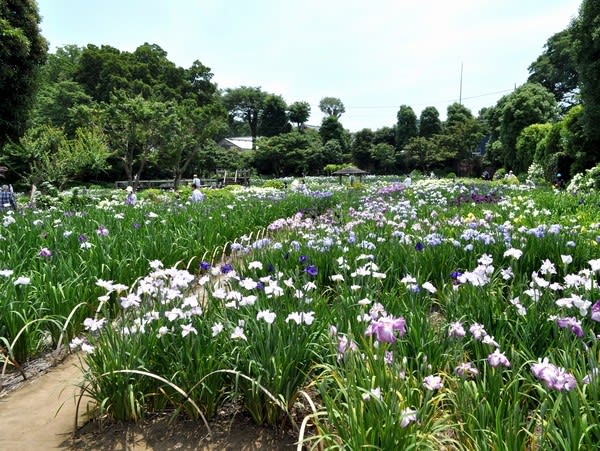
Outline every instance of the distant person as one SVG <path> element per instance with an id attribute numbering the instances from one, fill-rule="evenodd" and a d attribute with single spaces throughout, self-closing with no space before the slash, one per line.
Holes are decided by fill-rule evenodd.
<path id="1" fill-rule="evenodd" d="M 557 173 L 556 176 L 555 183 L 554 183 L 556 188 L 559 189 L 563 188 L 564 186 L 564 180 L 561 173 Z"/>
<path id="2" fill-rule="evenodd" d="M 405 187 L 410 187 L 412 183 L 412 180 L 410 175 L 408 175 L 405 179 L 403 183 Z"/>
<path id="3" fill-rule="evenodd" d="M 128 186 L 126 189 L 127 193 L 126 199 L 125 201 L 127 205 L 135 205 L 137 201 L 137 197 L 135 192 L 132 186 Z"/>
<path id="4" fill-rule="evenodd" d="M 0 211 L 11 209 L 16 210 L 17 206 L 13 192 L 10 189 L 8 185 L 2 185 L 2 188 L 0 192 Z"/>
<path id="5" fill-rule="evenodd" d="M 198 174 L 193 174 L 193 177 L 192 184 L 195 184 L 199 189 L 201 186 L 201 181 L 197 175 Z"/>
<path id="6" fill-rule="evenodd" d="M 198 203 L 203 201 L 205 196 L 199 189 L 197 184 L 192 183 L 192 193 L 190 197 L 190 201 L 193 203 Z"/>
<path id="7" fill-rule="evenodd" d="M 488 171 L 486 170 L 484 170 L 482 174 L 482 178 L 487 181 L 488 180 L 490 179 L 490 175 Z"/>

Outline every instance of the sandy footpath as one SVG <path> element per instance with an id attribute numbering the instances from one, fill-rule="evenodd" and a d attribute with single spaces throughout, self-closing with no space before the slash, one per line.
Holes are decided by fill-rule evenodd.
<path id="1" fill-rule="evenodd" d="M 17 389 L 0 398 L 0 450 L 36 450 L 57 449 L 63 447 L 64 440 L 69 440 L 73 431 L 76 406 L 76 396 L 80 393 L 76 385 L 81 379 L 81 370 L 77 367 L 78 359 L 74 356 L 68 356 L 62 363 L 55 367 L 50 368 L 46 374 L 27 381 Z"/>
<path id="2" fill-rule="evenodd" d="M 91 450 L 115 451 L 172 450 L 190 450 L 215 451 L 219 450 L 246 451 L 262 450 L 267 451 L 292 450 L 296 449 L 294 437 L 288 433 L 257 426 L 246 417 L 225 412 L 211 424 L 213 434 L 210 438 L 204 426 L 190 420 L 172 424 L 167 416 L 135 424 L 109 424 L 100 431 L 96 424 L 83 426 L 85 422 L 85 401 L 80 408 L 78 425 L 81 429 L 73 436 L 76 404 L 80 391 L 77 385 L 83 379 L 77 357 L 70 355 L 60 363 L 31 376 L 30 380 L 21 383 L 19 376 L 12 377 L 20 383 L 12 384 L 10 393 L 0 393 L 0 451 Z"/>

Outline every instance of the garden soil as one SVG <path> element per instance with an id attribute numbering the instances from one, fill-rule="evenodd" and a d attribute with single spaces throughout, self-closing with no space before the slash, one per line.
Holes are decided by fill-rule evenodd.
<path id="1" fill-rule="evenodd" d="M 171 421 L 168 416 L 150 418 L 138 424 L 105 423 L 101 425 L 96 422 L 87 423 L 85 418 L 86 400 L 81 401 L 77 432 L 74 433 L 76 405 L 80 390 L 77 386 L 82 377 L 78 359 L 71 355 L 62 360 L 53 355 L 23 366 L 28 378 L 25 382 L 17 372 L 1 379 L 0 404 L 0 450 L 12 451 L 77 450 L 135 451 L 146 450 L 201 450 L 206 451 L 229 450 L 243 451 L 262 450 L 268 451 L 296 449 L 293 436 L 286 432 L 277 432 L 269 428 L 258 427 L 241 414 L 235 414 L 232 408 L 220 412 L 211 424 L 212 436 L 208 436 L 206 427 L 200 422 L 185 420 Z"/>

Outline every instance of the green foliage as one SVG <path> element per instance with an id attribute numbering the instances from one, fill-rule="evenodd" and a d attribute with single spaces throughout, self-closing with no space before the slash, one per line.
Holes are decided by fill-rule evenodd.
<path id="1" fill-rule="evenodd" d="M 397 113 L 396 136 L 396 149 L 400 152 L 410 140 L 410 139 L 418 135 L 417 122 L 417 118 L 411 106 L 401 105 L 399 110 Z"/>
<path id="2" fill-rule="evenodd" d="M 576 68 L 575 59 L 575 49 L 573 31 L 571 27 L 568 28 L 555 34 L 548 39 L 544 46 L 544 51 L 528 68 L 530 74 L 527 82 L 539 83 L 554 95 L 556 101 L 566 109 L 572 106 L 576 103 L 576 93 L 579 76 Z"/>
<path id="3" fill-rule="evenodd" d="M 343 102 L 339 98 L 331 97 L 325 97 L 320 100 L 319 105 L 319 109 L 325 114 L 334 118 L 339 119 L 341 115 L 345 112 L 345 108 Z"/>
<path id="4" fill-rule="evenodd" d="M 265 107 L 265 102 L 268 94 L 264 92 L 258 87 L 250 87 L 242 86 L 239 88 L 231 89 L 227 89 L 223 98 L 223 103 L 231 115 L 236 117 L 241 120 L 245 121 L 249 126 L 253 140 L 256 140 L 258 133 L 259 121 Z"/>
<path id="5" fill-rule="evenodd" d="M 540 162 L 536 162 L 534 161 L 528 169 L 527 174 L 526 182 L 533 185 L 537 186 L 548 185 L 548 183 L 545 178 L 544 168 Z"/>
<path id="6" fill-rule="evenodd" d="M 265 188 L 272 188 L 281 190 L 284 189 L 285 185 L 283 180 L 279 179 L 268 179 L 270 180 L 265 180 L 262 186 Z"/>
<path id="7" fill-rule="evenodd" d="M 37 84 L 36 76 L 39 69 L 46 61 L 48 44 L 41 34 L 39 27 L 40 19 L 37 5 L 35 0 L 11 0 L 0 3 L 0 80 L 0 146 L 0 150 L 8 140 L 16 141 L 25 131 L 29 112 Z"/>
<path id="8" fill-rule="evenodd" d="M 260 115 L 259 122 L 258 135 L 265 137 L 269 137 L 289 132 L 291 129 L 287 112 L 287 104 L 281 96 L 269 94 L 266 97 L 264 101 L 264 108 Z"/>
<path id="9" fill-rule="evenodd" d="M 335 115 L 330 115 L 323 118 L 319 131 L 319 134 L 321 138 L 321 142 L 324 144 L 331 140 L 337 140 L 340 144 L 344 150 L 348 148 L 349 138 L 343 127 L 343 126 Z"/>
<path id="10" fill-rule="evenodd" d="M 430 106 L 422 110 L 419 121 L 419 137 L 430 138 L 433 136 L 442 132 L 442 125 L 437 108 Z"/>
<path id="11" fill-rule="evenodd" d="M 499 138 L 502 144 L 502 156 L 503 166 L 512 169 L 518 164 L 516 156 L 516 144 L 518 136 L 525 127 L 532 124 L 541 124 L 553 121 L 557 115 L 557 108 L 556 101 L 550 92 L 540 85 L 535 83 L 527 83 L 519 87 L 502 102 L 499 132 Z M 519 168 L 524 171 L 529 165 Z"/>
<path id="12" fill-rule="evenodd" d="M 344 158 L 344 153 L 341 143 L 336 139 L 331 139 L 324 144 L 322 148 L 323 157 L 323 161 L 334 165 L 342 162 Z"/>
<path id="13" fill-rule="evenodd" d="M 138 192 L 138 197 L 142 200 L 147 200 L 152 203 L 157 203 L 162 202 L 164 194 L 160 189 L 154 188 L 148 188 Z M 186 190 L 189 190 L 188 198 L 191 193 L 191 189 L 187 187 L 182 187 L 179 191 L 184 199 L 184 194 Z"/>
<path id="14" fill-rule="evenodd" d="M 579 77 L 581 90 L 581 99 L 585 106 L 583 120 L 586 136 L 589 142 L 590 150 L 595 149 L 596 153 L 594 162 L 598 162 L 597 148 L 600 142 L 600 105 L 600 60 L 598 56 L 600 49 L 600 4 L 594 0 L 584 0 L 581 4 L 578 18 L 574 21 L 572 29 L 575 53 L 575 63 Z"/>
<path id="15" fill-rule="evenodd" d="M 34 126 L 49 125 L 55 127 L 64 129 L 67 137 L 72 138 L 75 136 L 75 130 L 83 125 L 82 121 L 77 109 L 78 105 L 91 105 L 92 100 L 90 96 L 86 94 L 81 85 L 71 80 L 64 80 L 58 82 L 46 84 L 38 91 L 35 106 L 32 112 L 32 116 L 31 121 Z"/>
<path id="16" fill-rule="evenodd" d="M 73 139 L 67 139 L 62 129 L 47 126 L 31 127 L 18 144 L 7 145 L 3 157 L 14 166 L 23 168 L 20 176 L 29 182 L 35 184 L 45 181 L 55 185 L 60 189 L 67 185 L 70 181 L 80 179 L 82 175 L 102 171 L 107 168 L 107 159 L 110 155 L 103 135 L 96 129 L 77 129 Z"/>
<path id="17" fill-rule="evenodd" d="M 304 101 L 298 101 L 300 102 L 295 102 L 290 105 L 288 111 L 289 120 L 293 123 L 297 125 L 297 129 L 300 131 L 302 128 L 303 124 L 307 122 L 310 116 L 311 108 L 309 103 Z"/>
<path id="18" fill-rule="evenodd" d="M 514 171 L 520 173 L 529 168 L 535 159 L 536 155 L 540 154 L 539 148 L 543 145 L 544 140 L 552 128 L 552 124 L 533 124 L 524 128 L 519 135 L 516 142 L 516 153 L 514 165 Z"/>
<path id="19" fill-rule="evenodd" d="M 366 128 L 354 133 L 351 148 L 353 162 L 360 167 L 369 168 L 373 165 L 371 152 L 373 144 L 374 134 L 371 129 Z"/>
<path id="20" fill-rule="evenodd" d="M 396 158 L 394 146 L 384 143 L 374 145 L 371 149 L 371 158 L 374 163 L 374 172 L 380 174 L 390 174 L 394 173 L 396 166 Z"/>
<path id="21" fill-rule="evenodd" d="M 289 133 L 262 139 L 260 141 L 260 145 L 256 151 L 254 157 L 254 164 L 259 173 L 278 176 L 289 175 L 293 175 L 300 176 L 306 173 L 315 173 L 323 167 L 323 160 L 322 147 L 320 142 L 318 136 L 310 133 L 301 133 L 297 131 L 293 131 Z"/>
<path id="22" fill-rule="evenodd" d="M 568 192 L 582 194 L 600 192 L 600 163 L 592 168 L 586 169 L 584 172 L 575 174 L 566 188 Z"/>

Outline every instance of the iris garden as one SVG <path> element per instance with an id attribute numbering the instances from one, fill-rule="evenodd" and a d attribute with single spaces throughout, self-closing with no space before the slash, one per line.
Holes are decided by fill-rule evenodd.
<path id="1" fill-rule="evenodd" d="M 187 415 L 207 424 L 222 405 L 236 404 L 259 424 L 296 429 L 301 447 L 354 450 L 368 445 L 376 449 L 590 449 L 600 441 L 598 375 L 600 320 L 600 214 L 600 196 L 467 180 L 416 180 L 408 189 L 392 178 L 367 178 L 360 188 L 332 185 L 325 179 L 307 178 L 307 189 L 299 193 L 263 187 L 209 193 L 204 203 L 193 206 L 167 195 L 142 195 L 136 206 L 125 205 L 123 193 L 89 192 L 83 196 L 64 195 L 43 209 L 4 214 L 1 241 L 0 341 L 10 357 L 19 361 L 64 343 L 79 354 L 84 372 L 82 392 L 93 400 L 93 414 L 97 419 L 136 420 L 155 412 Z"/>

